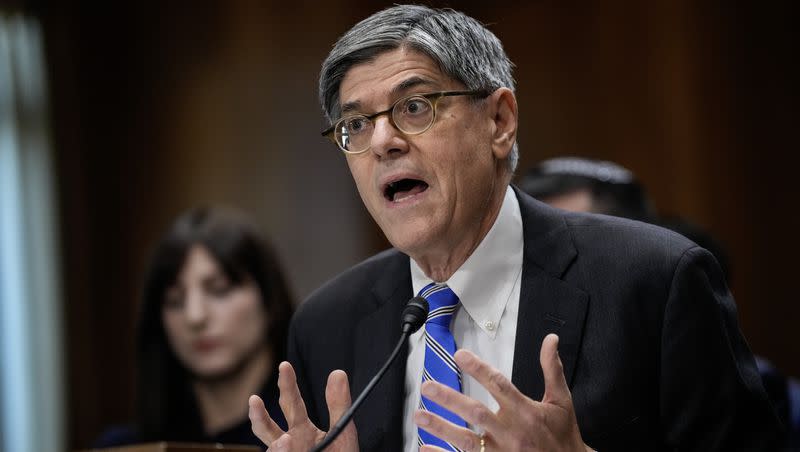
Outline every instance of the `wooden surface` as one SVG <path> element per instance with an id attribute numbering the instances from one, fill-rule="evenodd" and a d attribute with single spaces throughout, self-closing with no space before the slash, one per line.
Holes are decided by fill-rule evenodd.
<path id="1" fill-rule="evenodd" d="M 90 449 L 78 452 L 255 452 L 262 450 L 255 446 L 225 446 L 221 444 L 178 443 L 160 442 L 158 443 L 151 443 L 136 445 L 98 449 Z"/>

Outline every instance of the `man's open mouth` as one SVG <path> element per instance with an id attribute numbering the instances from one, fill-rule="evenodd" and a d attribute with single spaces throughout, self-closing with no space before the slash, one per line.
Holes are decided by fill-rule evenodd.
<path id="1" fill-rule="evenodd" d="M 423 181 L 414 179 L 402 179 L 388 184 L 384 190 L 384 197 L 391 202 L 398 202 L 409 197 L 416 195 L 423 192 L 428 189 L 428 184 Z"/>

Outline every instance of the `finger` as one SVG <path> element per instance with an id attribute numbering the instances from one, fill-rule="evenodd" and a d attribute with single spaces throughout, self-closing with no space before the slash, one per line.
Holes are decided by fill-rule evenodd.
<path id="1" fill-rule="evenodd" d="M 503 425 L 495 414 L 491 410 L 481 403 L 451 388 L 434 381 L 430 380 L 422 384 L 421 392 L 425 397 L 456 414 L 469 423 L 481 427 L 483 430 L 491 432 L 497 436 L 501 436 L 503 432 Z"/>
<path id="2" fill-rule="evenodd" d="M 465 349 L 460 349 L 453 355 L 456 362 L 460 369 L 473 377 L 485 388 L 486 388 L 498 403 L 501 408 L 513 409 L 527 399 L 501 372 L 481 360 L 473 353 Z"/>
<path id="3" fill-rule="evenodd" d="M 329 376 L 325 394 L 329 412 L 330 424 L 331 428 L 343 415 L 351 405 L 351 399 L 347 376 L 345 372 L 341 370 L 334 370 Z"/>
<path id="4" fill-rule="evenodd" d="M 544 377 L 545 389 L 542 403 L 551 403 L 565 408 L 572 407 L 571 396 L 564 373 L 562 363 L 558 354 L 558 349 L 559 337 L 554 334 L 548 334 L 543 341 L 540 353 L 540 364 L 542 368 Z"/>
<path id="5" fill-rule="evenodd" d="M 279 427 L 269 415 L 261 398 L 255 395 L 251 395 L 248 401 L 249 409 L 249 416 L 253 433 L 263 442 L 268 446 L 277 438 L 284 434 L 283 430 Z"/>
<path id="6" fill-rule="evenodd" d="M 480 437 L 474 432 L 468 429 L 456 425 L 450 422 L 434 413 L 423 410 L 417 410 L 414 414 L 414 422 L 421 428 L 461 450 L 468 451 L 474 451 L 480 449 Z M 436 449 L 427 449 L 430 450 L 438 450 Z"/>
<path id="7" fill-rule="evenodd" d="M 296 375 L 290 363 L 284 361 L 279 366 L 279 375 L 278 384 L 280 392 L 279 403 L 287 421 L 289 429 L 308 421 L 307 411 L 296 381 Z"/>

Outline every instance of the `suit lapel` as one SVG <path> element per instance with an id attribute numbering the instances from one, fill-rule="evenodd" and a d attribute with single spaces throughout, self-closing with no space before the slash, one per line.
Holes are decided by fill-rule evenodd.
<path id="1" fill-rule="evenodd" d="M 351 388 L 354 399 L 374 376 L 391 353 L 400 337 L 400 317 L 405 304 L 412 296 L 411 282 L 408 257 L 398 253 L 398 258 L 393 260 L 375 283 L 371 294 L 364 296 L 372 296 L 375 310 L 364 315 L 356 325 L 354 352 L 354 362 Z M 355 420 L 359 435 L 359 440 L 362 450 L 399 450 L 402 443 L 403 409 L 405 373 L 408 349 L 405 343 L 396 360 L 355 415 Z"/>
<path id="2" fill-rule="evenodd" d="M 586 293 L 560 279 L 578 255 L 563 217 L 558 212 L 521 193 L 515 188 L 519 201 L 523 221 L 524 255 L 519 311 L 512 376 L 512 381 L 523 393 L 536 400 L 541 400 L 544 393 L 544 384 L 539 355 L 542 341 L 548 333 L 559 334 L 559 354 L 563 364 L 567 383 L 571 385 L 581 341 L 584 323 L 589 300 Z"/>

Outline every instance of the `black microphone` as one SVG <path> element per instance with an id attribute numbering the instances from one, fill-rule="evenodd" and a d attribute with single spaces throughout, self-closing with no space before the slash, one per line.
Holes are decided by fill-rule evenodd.
<path id="1" fill-rule="evenodd" d="M 426 299 L 420 296 L 417 296 L 409 300 L 401 316 L 401 323 L 402 333 L 409 335 L 417 331 L 426 321 L 429 311 L 429 305 Z"/>
<path id="2" fill-rule="evenodd" d="M 395 360 L 403 344 L 407 340 L 408 336 L 416 331 L 423 325 L 427 318 L 429 307 L 427 300 L 419 296 L 409 299 L 409 301 L 403 311 L 401 318 L 401 337 L 389 358 L 383 366 L 367 385 L 352 405 L 337 422 L 319 444 L 312 448 L 310 452 L 319 452 L 323 450 L 333 442 L 339 435 L 350 421 L 355 412 L 367 397 Z"/>

